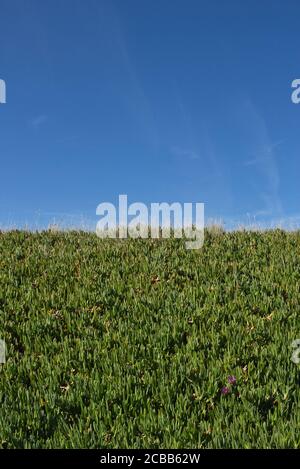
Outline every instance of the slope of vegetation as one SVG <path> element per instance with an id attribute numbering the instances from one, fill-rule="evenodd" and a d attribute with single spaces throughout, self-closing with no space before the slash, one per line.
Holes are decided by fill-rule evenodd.
<path id="1" fill-rule="evenodd" d="M 0 234 L 0 337 L 7 343 L 7 362 L 0 366 L 0 448 L 299 448 L 300 408 L 299 376 L 300 366 L 291 361 L 291 343 L 300 336 L 300 234 L 276 230 L 267 232 L 206 233 L 204 247 L 197 251 L 186 250 L 183 240 L 99 240 L 96 235 L 80 232 L 58 233 L 31 233 L 15 231 Z"/>

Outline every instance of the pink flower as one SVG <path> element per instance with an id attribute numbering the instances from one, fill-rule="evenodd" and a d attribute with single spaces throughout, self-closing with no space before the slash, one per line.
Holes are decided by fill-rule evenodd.
<path id="1" fill-rule="evenodd" d="M 230 393 L 230 389 L 226 386 L 224 386 L 223 388 L 222 386 L 221 393 L 222 395 L 226 395 Z"/>
<path id="2" fill-rule="evenodd" d="M 237 380 L 235 376 L 231 375 L 228 377 L 228 383 L 232 385 L 235 385 L 237 382 Z"/>

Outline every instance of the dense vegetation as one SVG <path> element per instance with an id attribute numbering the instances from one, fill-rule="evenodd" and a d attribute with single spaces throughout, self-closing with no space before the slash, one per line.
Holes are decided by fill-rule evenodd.
<path id="1" fill-rule="evenodd" d="M 0 232 L 0 337 L 7 343 L 7 362 L 0 366 L 0 447 L 5 448 L 184 448 L 268 448 L 299 447 L 300 409 L 299 375 L 300 367 L 291 361 L 291 342 L 300 337 L 300 234 L 276 230 L 267 232 L 206 233 L 204 247 L 200 250 L 186 250 L 183 240 L 101 240 L 94 235 L 81 232 L 56 233 Z"/>

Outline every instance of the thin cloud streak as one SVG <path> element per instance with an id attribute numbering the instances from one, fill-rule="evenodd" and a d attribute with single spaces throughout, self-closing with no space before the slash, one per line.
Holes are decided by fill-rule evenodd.
<path id="1" fill-rule="evenodd" d="M 176 146 L 175 146 L 171 148 L 171 153 L 175 156 L 185 158 L 191 160 L 199 160 L 200 158 L 200 157 L 199 153 L 191 149 L 183 148 Z"/>
<path id="2" fill-rule="evenodd" d="M 37 116 L 32 119 L 31 118 L 30 125 L 35 129 L 37 129 L 42 125 L 48 120 L 48 116 L 44 114 L 42 114 Z"/>
<path id="3" fill-rule="evenodd" d="M 282 141 L 273 143 L 270 138 L 266 123 L 263 117 L 257 110 L 251 100 L 246 101 L 246 114 L 251 126 L 250 130 L 253 135 L 255 144 L 254 159 L 245 162 L 246 167 L 254 164 L 263 177 L 265 182 L 265 190 L 260 193 L 260 197 L 264 204 L 263 208 L 261 210 L 270 214 L 279 215 L 282 213 L 282 202 L 279 194 L 280 180 L 280 175 L 274 151 L 276 147 L 282 143 Z"/>

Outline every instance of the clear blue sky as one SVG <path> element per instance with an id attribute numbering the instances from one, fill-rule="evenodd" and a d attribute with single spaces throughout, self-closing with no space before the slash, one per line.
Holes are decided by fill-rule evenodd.
<path id="1" fill-rule="evenodd" d="M 300 4 L 298 0 L 104 0 L 0 0 L 0 76 L 7 84 L 7 103 L 0 106 L 0 158 L 1 162 L 0 223 L 46 222 L 54 217 L 59 220 L 81 215 L 96 220 L 95 209 L 100 202 L 116 202 L 118 194 L 128 194 L 129 202 L 205 202 L 207 218 L 222 218 L 228 222 L 246 219 L 300 221 L 300 158 L 300 106 L 291 102 L 291 81 L 300 77 L 299 32 Z"/>

